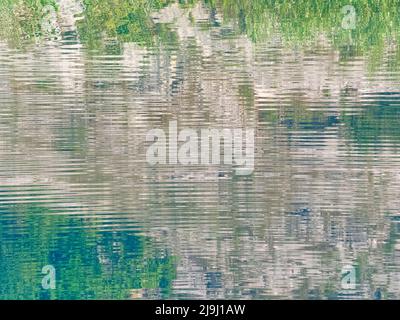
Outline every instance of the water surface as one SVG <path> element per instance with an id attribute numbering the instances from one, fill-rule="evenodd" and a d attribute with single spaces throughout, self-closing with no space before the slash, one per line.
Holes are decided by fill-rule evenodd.
<path id="1" fill-rule="evenodd" d="M 176 3 L 172 1 L 41 1 L 56 8 L 56 18 L 45 33 L 41 21 L 50 17 L 29 1 L 1 1 L 0 74 L 0 299 L 229 299 L 307 299 L 400 298 L 400 170 L 400 104 L 399 1 L 353 1 L 358 15 L 356 29 L 348 30 L 341 28 L 342 8 L 347 2 L 299 1 L 297 8 L 289 2 L 231 1 Z M 255 128 L 255 170 L 250 176 L 237 176 L 231 165 L 187 166 L 178 165 L 150 166 L 146 161 L 146 132 L 157 127 L 166 130 L 171 120 L 177 120 L 180 128 Z M 57 283 L 55 291 L 41 288 L 44 265 L 55 266 Z M 356 285 L 354 289 L 343 289 L 341 270 L 346 264 L 355 267 Z"/>

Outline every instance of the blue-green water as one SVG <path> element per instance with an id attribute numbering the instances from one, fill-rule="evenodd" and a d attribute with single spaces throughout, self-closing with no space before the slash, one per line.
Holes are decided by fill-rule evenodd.
<path id="1" fill-rule="evenodd" d="M 400 298 L 400 118 L 399 1 L 353 1 L 357 18 L 353 29 L 342 25 L 344 2 L 297 1 L 198 1 L 191 2 L 122 0 L 20 1 L 0 0 L 0 299 L 309 299 Z M 230 165 L 190 166 L 176 165 L 150 166 L 146 160 L 146 133 L 153 128 L 167 128 L 171 120 L 177 120 L 180 128 L 255 128 L 255 167 L 251 176 L 238 176 Z M 54 290 L 42 287 L 42 267 L 52 265 L 56 272 Z M 342 269 L 348 266 L 354 267 L 354 287 L 343 285 Z M 46 4 L 55 8 L 55 20 L 50 15 Z"/>

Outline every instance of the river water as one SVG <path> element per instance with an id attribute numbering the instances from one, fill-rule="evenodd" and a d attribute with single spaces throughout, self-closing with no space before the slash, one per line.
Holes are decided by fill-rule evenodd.
<path id="1" fill-rule="evenodd" d="M 213 9 L 201 2 L 185 7 L 173 3 L 151 12 L 150 17 L 156 42 L 134 41 L 102 34 L 100 45 L 81 32 L 85 14 L 78 1 L 62 2 L 57 22 L 61 30 L 58 36 L 18 42 L 3 38 L 0 45 L 0 298 L 23 299 L 272 299 L 309 299 L 400 298 L 400 170 L 400 79 L 398 34 L 373 47 L 361 48 L 349 38 L 338 45 L 322 32 L 309 41 L 292 41 L 276 30 L 256 39 L 237 21 L 228 18 L 229 10 Z M 150 165 L 146 160 L 146 134 L 153 129 L 168 130 L 170 121 L 177 121 L 179 128 L 251 128 L 255 130 L 255 161 L 252 175 L 238 176 L 232 165 Z M 49 290 L 42 286 L 42 267 L 51 265 L 55 271 L 55 289 Z M 343 284 L 346 269 L 354 278 Z M 83 28 L 93 28 L 88 22 Z"/>

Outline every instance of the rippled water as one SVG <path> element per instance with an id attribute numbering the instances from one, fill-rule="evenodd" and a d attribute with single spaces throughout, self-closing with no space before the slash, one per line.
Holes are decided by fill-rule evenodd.
<path id="1" fill-rule="evenodd" d="M 322 34 L 310 41 L 289 41 L 277 30 L 264 37 L 253 39 L 239 21 L 228 19 L 229 10 L 212 9 L 202 2 L 185 7 L 173 3 L 150 13 L 157 41 L 147 43 L 106 36 L 97 44 L 80 32 L 80 24 L 85 18 L 78 1 L 61 2 L 75 5 L 61 7 L 58 18 L 60 37 L 20 40 L 3 38 L 0 47 L 0 298 L 22 299 L 237 298 L 242 299 L 290 298 L 303 299 L 400 298 L 400 197 L 400 86 L 398 33 L 374 47 L 361 48 L 349 40 L 339 46 Z M 255 167 L 252 176 L 237 176 L 230 165 L 191 166 L 175 165 L 151 166 L 146 161 L 146 133 L 153 128 L 167 129 L 170 120 L 177 120 L 180 128 L 255 128 Z M 42 287 L 42 267 L 52 264 L 56 271 L 56 288 L 48 291 Z M 343 287 L 341 270 L 347 265 L 355 267 L 356 286 L 350 289 Z"/>

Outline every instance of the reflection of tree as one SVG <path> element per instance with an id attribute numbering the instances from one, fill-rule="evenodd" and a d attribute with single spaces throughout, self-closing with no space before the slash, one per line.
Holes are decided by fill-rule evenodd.
<path id="1" fill-rule="evenodd" d="M 1 282 L 0 299 L 127 299 L 134 292 L 144 296 L 151 294 L 158 297 L 168 296 L 175 276 L 175 259 L 166 252 L 155 248 L 150 239 L 131 232 L 112 232 L 100 224 L 87 229 L 88 222 L 78 218 L 56 215 L 49 210 L 39 206 L 21 205 L 1 208 L 0 238 L 0 276 Z M 57 281 L 55 290 L 45 290 L 41 289 L 42 269 L 46 265 L 55 265 Z"/>
<path id="2" fill-rule="evenodd" d="M 399 124 L 400 114 L 400 92 L 384 92 L 370 97 L 367 96 L 365 100 L 366 104 L 361 113 L 352 115 L 344 114 L 343 117 L 343 121 L 349 130 L 350 135 L 355 141 L 358 144 L 364 145 L 371 148 L 376 148 L 382 143 L 392 140 L 399 141 L 400 139 L 400 128 Z"/>
<path id="3" fill-rule="evenodd" d="M 224 21 L 236 25 L 238 31 L 244 33 L 254 41 L 258 41 L 273 37 L 279 34 L 291 45 L 302 44 L 323 37 L 334 43 L 344 57 L 350 53 L 374 51 L 374 55 L 381 55 L 387 38 L 393 36 L 397 41 L 400 27 L 399 0 L 355 0 L 350 3 L 355 8 L 356 16 L 356 26 L 354 30 L 348 30 L 341 28 L 343 17 L 342 9 L 349 4 L 347 0 L 333 1 L 317 0 L 286 1 L 241 0 L 237 1 L 223 0 L 204 1 L 210 9 L 210 22 L 216 12 L 223 14 Z M 162 24 L 156 22 L 151 19 L 152 13 L 175 1 L 166 0 L 82 0 L 84 7 L 84 19 L 79 25 L 80 38 L 95 45 L 100 45 L 100 41 L 104 36 L 112 37 L 124 42 L 136 42 L 148 45 L 154 42 L 155 38 L 171 41 L 175 36 Z M 55 0 L 0 0 L 0 14 L 7 30 L 13 30 L 13 37 L 33 37 L 40 34 L 40 20 L 43 15 L 42 8 L 49 4 L 57 7 Z M 202 1 L 188 1 L 190 5 L 184 2 L 178 1 L 182 7 L 190 7 Z M 3 37 L 8 36 L 5 31 Z"/>
<path id="4" fill-rule="evenodd" d="M 0 24 L 1 26 L 0 37 L 5 38 L 11 38 L 18 42 L 22 39 L 36 38 L 42 31 L 42 20 L 46 13 L 46 6 L 56 8 L 56 0 L 0 0 Z"/>
<path id="5" fill-rule="evenodd" d="M 399 12 L 400 4 L 398 0 L 355 0 L 350 3 L 346 0 L 334 1 L 315 0 L 283 1 L 243 0 L 234 1 L 226 0 L 213 0 L 210 5 L 215 8 L 221 8 L 225 20 L 236 23 L 239 29 L 256 42 L 280 33 L 289 44 L 303 44 L 309 41 L 313 41 L 323 35 L 340 47 L 346 44 L 353 44 L 358 50 L 367 51 L 371 50 L 371 46 L 377 48 L 382 47 L 387 35 L 398 37 L 400 26 L 400 17 Z M 349 4 L 354 6 L 356 14 L 355 30 L 346 30 L 341 27 L 344 16 L 342 9 Z M 347 46 L 343 46 L 343 52 Z"/>
<path id="6" fill-rule="evenodd" d="M 149 45 L 154 42 L 156 35 L 159 39 L 165 36 L 172 40 L 169 35 L 172 35 L 162 26 L 156 26 L 150 17 L 150 13 L 167 5 L 171 1 L 167 0 L 88 0 L 84 1 L 86 7 L 84 20 L 79 26 L 80 35 L 82 40 L 90 42 L 94 45 L 99 45 L 98 41 L 105 37 L 112 37 L 124 42 L 136 42 L 142 44 Z"/>

